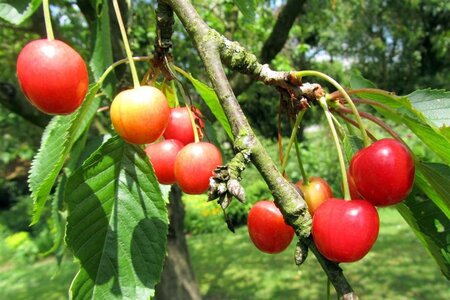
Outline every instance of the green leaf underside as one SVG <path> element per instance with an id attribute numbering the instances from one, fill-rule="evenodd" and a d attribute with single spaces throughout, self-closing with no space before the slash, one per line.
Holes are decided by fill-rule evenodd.
<path id="1" fill-rule="evenodd" d="M 433 123 L 438 128 L 450 125 L 450 92 L 443 90 L 434 90 L 429 89 L 425 90 L 419 90 L 412 93 L 407 96 L 415 110 L 416 110 L 422 113 L 426 119 Z"/>
<path id="2" fill-rule="evenodd" d="M 233 134 L 232 134 L 230 125 L 217 96 L 214 90 L 207 85 L 196 79 L 190 74 L 186 72 L 182 71 L 177 71 L 181 74 L 189 80 L 190 80 L 193 85 L 195 89 L 208 106 L 213 114 L 223 127 L 230 139 L 234 140 Z"/>
<path id="3" fill-rule="evenodd" d="M 363 140 L 358 137 L 354 135 L 345 135 L 343 139 L 343 146 L 346 158 L 350 162 L 354 154 L 364 147 L 364 145 Z"/>
<path id="4" fill-rule="evenodd" d="M 350 80 L 350 85 L 352 89 L 367 88 L 376 88 L 376 86 L 374 83 L 367 79 L 362 76 L 359 70 L 356 70 L 352 72 L 352 73 L 349 80 Z"/>
<path id="5" fill-rule="evenodd" d="M 41 4 L 43 0 L 2 0 L 0 4 L 0 17 L 8 22 L 16 25 L 20 24 L 33 14 L 36 10 Z"/>
<path id="6" fill-rule="evenodd" d="M 446 216 L 450 219 L 450 169 L 447 165 L 436 163 L 430 163 L 416 162 L 416 172 L 419 178 L 416 177 L 416 182 L 422 190 L 439 207 Z"/>
<path id="7" fill-rule="evenodd" d="M 61 170 L 73 144 L 90 123 L 95 114 L 101 99 L 94 97 L 100 87 L 100 83 L 91 86 L 81 107 L 73 114 L 66 116 L 57 116 L 53 118 L 47 126 L 42 137 L 40 149 L 33 160 L 29 176 L 29 187 L 31 191 L 31 196 L 34 202 L 32 224 L 36 224 L 39 220 L 48 197 L 58 175 Z"/>
<path id="8" fill-rule="evenodd" d="M 151 166 L 144 152 L 136 146 L 127 144 L 117 137 L 113 137 L 105 143 L 85 161 L 82 167 L 69 178 L 65 195 L 69 213 L 65 240 L 80 263 L 80 270 L 72 283 L 70 292 L 74 299 L 147 299 L 154 294 L 154 287 L 159 279 L 165 257 L 168 222 L 167 210 Z"/>
<path id="9" fill-rule="evenodd" d="M 434 202 L 413 193 L 404 201 L 396 206 L 397 209 L 413 230 L 418 238 L 434 259 L 445 276 L 450 280 L 450 242 L 450 221 L 446 215 L 436 206 Z"/>
<path id="10" fill-rule="evenodd" d="M 450 142 L 446 137 L 425 115 L 413 108 L 411 103 L 407 97 L 401 97 L 387 94 L 383 95 L 368 92 L 358 93 L 359 97 L 376 101 L 388 107 L 390 109 L 386 109 L 374 106 L 375 109 L 387 118 L 406 125 L 415 135 L 421 139 L 424 144 L 428 146 L 430 150 L 434 152 L 448 164 L 450 164 Z"/>

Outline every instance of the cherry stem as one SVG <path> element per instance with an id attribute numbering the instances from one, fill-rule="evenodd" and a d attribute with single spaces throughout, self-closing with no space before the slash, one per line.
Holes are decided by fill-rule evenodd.
<path id="1" fill-rule="evenodd" d="M 358 124 L 352 119 L 348 117 L 341 111 L 338 110 L 336 111 L 340 117 L 346 121 L 346 123 L 355 127 L 358 128 Z M 368 130 L 366 130 L 367 133 L 369 137 L 373 142 L 377 141 L 376 137 Z M 352 127 L 348 127 L 349 129 Z"/>
<path id="2" fill-rule="evenodd" d="M 295 123 L 294 123 L 290 139 L 286 150 L 286 154 L 284 156 L 283 163 L 282 161 L 281 173 L 284 173 L 287 163 L 289 155 L 291 149 L 293 144 L 296 140 L 297 131 L 302 119 L 304 114 L 306 111 L 307 110 L 303 110 L 298 113 Z"/>
<path id="3" fill-rule="evenodd" d="M 195 122 L 195 117 L 194 119 L 193 113 L 191 109 L 190 98 L 186 93 L 183 85 L 180 81 L 176 80 L 175 80 L 178 85 L 180 86 L 180 91 L 182 95 L 183 98 L 188 100 L 190 101 L 185 101 L 185 105 L 186 105 L 189 116 L 191 122 L 191 126 L 194 134 L 194 141 L 195 143 L 199 142 L 199 137 L 197 129 Z M 184 74 L 181 72 L 180 72 L 180 73 Z"/>
<path id="4" fill-rule="evenodd" d="M 178 97 L 176 88 L 174 80 L 173 79 L 170 83 L 172 89 L 174 93 L 175 103 L 175 107 L 179 107 L 180 106 Z"/>
<path id="5" fill-rule="evenodd" d="M 395 94 L 394 93 L 379 89 L 373 88 L 359 88 L 361 89 L 356 89 L 345 91 L 348 95 L 358 94 L 367 92 L 368 93 L 381 95 L 388 96 L 392 96 Z M 331 99 L 334 99 L 340 96 L 338 95 L 341 94 L 345 96 L 341 91 L 337 91 L 330 94 Z"/>
<path id="6" fill-rule="evenodd" d="M 282 105 L 282 101 L 280 101 L 279 104 L 278 114 L 277 123 L 277 137 L 278 149 L 279 159 L 282 166 L 284 163 L 283 156 L 283 152 L 282 133 L 282 110 L 283 106 Z M 285 170 L 283 170 L 282 175 L 286 178 Z"/>
<path id="7" fill-rule="evenodd" d="M 194 114 L 191 109 L 191 106 L 187 104 L 186 104 L 189 116 L 191 123 L 192 128 L 194 135 L 194 142 L 197 143 L 199 142 L 199 137 L 197 129 L 195 122 L 195 119 Z"/>
<path id="8" fill-rule="evenodd" d="M 54 38 L 54 34 L 52 26 L 50 11 L 49 6 L 49 0 L 43 0 L 43 7 L 45 26 L 47 35 L 47 39 L 51 41 L 52 41 L 56 38 Z"/>
<path id="9" fill-rule="evenodd" d="M 104 81 L 111 71 L 113 71 L 116 67 L 125 63 L 129 63 L 129 59 L 128 58 L 124 58 L 124 59 L 119 60 L 110 65 L 99 78 L 97 82 L 98 83 L 100 83 Z M 152 58 L 150 57 L 152 56 L 141 56 L 139 57 L 132 57 L 132 61 L 147 61 Z"/>
<path id="10" fill-rule="evenodd" d="M 345 136 L 345 132 L 342 126 L 337 119 L 333 114 L 330 114 L 331 117 L 335 126 L 336 128 L 337 126 L 337 129 L 338 137 L 343 138 L 341 137 Z"/>
<path id="11" fill-rule="evenodd" d="M 295 144 L 296 155 L 299 166 L 303 181 L 304 185 L 308 185 L 309 183 L 309 177 L 308 177 L 303 165 L 300 153 L 300 151 L 297 140 L 297 136 L 295 136 L 295 141 L 294 146 Z"/>
<path id="12" fill-rule="evenodd" d="M 122 18 L 119 6 L 117 0 L 113 0 L 113 4 L 116 16 L 118 20 L 119 27 L 121 32 L 122 38 L 125 48 L 126 53 L 130 66 L 134 87 L 135 88 L 141 87 L 140 86 L 140 85 L 136 68 L 134 63 L 130 46 L 128 40 L 124 24 Z"/>
<path id="13" fill-rule="evenodd" d="M 333 85 L 344 97 L 347 102 L 350 106 L 356 118 L 365 146 L 370 145 L 370 141 L 368 137 L 363 123 L 358 111 L 355 105 L 350 97 L 342 86 L 335 80 L 331 77 L 321 72 L 310 70 L 301 71 L 295 72 L 295 76 L 300 78 L 306 76 L 315 76 L 323 79 L 327 81 Z"/>
<path id="14" fill-rule="evenodd" d="M 385 122 L 369 113 L 363 112 L 361 114 L 362 117 L 367 119 L 371 121 L 376 124 L 390 134 L 393 138 L 406 145 L 406 144 L 400 136 L 388 125 Z M 351 114 L 352 112 L 346 108 L 341 107 L 339 110 L 340 111 L 347 114 Z"/>
<path id="15" fill-rule="evenodd" d="M 319 100 L 319 103 L 323 109 L 334 140 L 338 155 L 339 163 L 343 182 L 344 194 L 344 200 L 351 200 L 349 187 L 347 175 L 344 158 L 338 135 L 335 127 L 333 121 L 331 114 L 328 108 L 327 102 L 325 97 L 321 97 Z"/>

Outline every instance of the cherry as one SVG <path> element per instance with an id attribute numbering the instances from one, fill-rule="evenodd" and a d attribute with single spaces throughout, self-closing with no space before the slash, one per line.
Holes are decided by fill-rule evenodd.
<path id="1" fill-rule="evenodd" d="M 304 195 L 304 199 L 306 202 L 311 216 L 313 216 L 318 207 L 325 201 L 333 197 L 331 188 L 325 180 L 319 177 L 310 177 L 308 185 L 304 185 L 302 180 L 297 183 Z"/>
<path id="2" fill-rule="evenodd" d="M 81 56 L 72 48 L 63 42 L 58 40 L 39 39 L 29 42 L 21 51 L 17 60 L 17 75 L 20 86 L 28 100 L 38 109 L 43 112 L 49 114 L 69 114 L 74 112 L 81 104 L 87 92 L 89 81 L 87 67 Z"/>
<path id="3" fill-rule="evenodd" d="M 182 149 L 184 145 L 180 142 L 176 140 L 171 139 L 169 140 L 164 140 L 160 142 L 152 144 L 147 145 L 145 150 L 151 162 L 155 172 L 157 178 L 159 183 L 164 184 L 172 184 L 176 182 L 174 170 L 175 160 L 177 153 Z"/>
<path id="4" fill-rule="evenodd" d="M 358 191 L 364 199 L 377 206 L 386 206 L 395 204 L 403 200 L 409 193 L 413 185 L 415 168 L 413 158 L 405 145 L 393 139 L 382 139 L 363 149 L 356 153 L 352 159 L 350 165 L 350 172 Z"/>
<path id="5" fill-rule="evenodd" d="M 273 254 L 281 252 L 287 248 L 293 239 L 294 231 L 292 227 L 286 224 L 282 214 L 272 201 L 260 201 L 253 205 L 248 214 L 248 230 L 250 238 L 256 247 L 263 252 Z"/>
<path id="6" fill-rule="evenodd" d="M 196 143 L 190 143 L 180 150 L 175 159 L 175 174 L 176 180 L 183 192 L 190 194 L 201 194 L 208 190 L 210 177 L 211 177 L 215 168 L 222 164 L 222 156 L 220 150 L 213 144 L 206 142 L 200 142 Z"/>
<path id="7" fill-rule="evenodd" d="M 171 108 L 170 115 L 168 125 L 164 133 L 164 137 L 167 139 L 174 139 L 178 140 L 184 144 L 188 144 L 194 142 L 194 132 L 192 128 L 192 124 L 189 116 L 188 107 L 179 107 L 177 108 Z M 199 125 L 201 129 L 205 126 L 201 118 L 201 114 L 199 110 L 192 106 L 192 113 L 194 117 L 195 123 Z"/>
<path id="8" fill-rule="evenodd" d="M 147 86 L 140 86 L 140 87 L 122 91 L 116 96 L 112 103 L 110 110 L 111 120 L 115 129 L 121 137 L 129 143 L 140 144 L 152 143 L 162 136 L 168 122 L 170 110 L 166 98 L 162 92 L 155 87 Z"/>
<path id="9" fill-rule="evenodd" d="M 360 260 L 367 254 L 374 244 L 377 238 L 379 230 L 379 219 L 378 214 L 374 206 L 366 200 L 355 200 L 345 201 L 341 199 L 331 198 L 322 204 L 317 210 L 313 218 L 312 229 L 312 235 L 319 252 L 331 261 L 340 262 L 352 262 Z"/>

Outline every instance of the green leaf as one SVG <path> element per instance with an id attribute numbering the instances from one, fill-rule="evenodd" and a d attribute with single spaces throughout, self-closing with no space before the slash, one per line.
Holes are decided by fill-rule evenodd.
<path id="1" fill-rule="evenodd" d="M 359 70 L 354 70 L 356 71 L 353 71 L 350 77 L 350 85 L 352 89 L 367 88 L 375 88 L 376 86 L 374 83 L 367 79 L 363 77 Z"/>
<path id="2" fill-rule="evenodd" d="M 170 108 L 176 107 L 179 103 L 177 92 L 174 83 L 174 81 L 172 80 L 169 85 L 167 82 L 163 82 L 158 88 L 162 89 L 161 90 L 165 95 L 169 105 Z"/>
<path id="3" fill-rule="evenodd" d="M 348 161 L 350 161 L 354 154 L 364 147 L 364 143 L 363 140 L 358 137 L 354 135 L 345 135 L 343 139 L 343 146 L 346 157 Z"/>
<path id="4" fill-rule="evenodd" d="M 2 3 L 0 3 L 0 18 L 1 18 L 13 24 L 18 25 L 20 24 L 33 14 L 36 10 L 41 4 L 43 0 L 2 0 Z"/>
<path id="5" fill-rule="evenodd" d="M 166 244 L 168 228 L 168 217 L 165 203 L 152 168 L 146 155 L 139 147 L 125 143 L 117 136 L 110 139 L 88 158 L 83 165 L 69 178 L 65 195 L 68 206 L 68 220 L 66 242 L 80 263 L 80 269 L 71 286 L 70 292 L 73 299 L 147 299 L 154 294 L 154 287 L 159 280 L 166 252 Z"/>
<path id="6" fill-rule="evenodd" d="M 385 117 L 394 121 L 405 124 L 415 135 L 421 139 L 424 144 L 428 146 L 430 150 L 434 152 L 444 160 L 448 164 L 450 164 L 450 140 L 446 138 L 436 126 L 424 115 L 413 107 L 409 99 L 403 95 L 403 97 L 378 90 L 358 93 L 359 97 L 376 101 L 385 106 L 386 108 L 375 106 L 373 107 Z"/>
<path id="7" fill-rule="evenodd" d="M 208 106 L 216 118 L 221 124 L 231 140 L 234 140 L 233 134 L 232 134 L 230 125 L 217 96 L 214 90 L 205 84 L 200 81 L 196 79 L 190 74 L 178 68 L 175 70 L 181 74 L 189 80 L 190 80 L 196 90 Z"/>
<path id="8" fill-rule="evenodd" d="M 436 206 L 434 202 L 414 192 L 406 199 L 406 200 L 396 206 L 397 209 L 412 229 L 418 238 L 434 259 L 445 276 L 450 280 L 450 219 Z"/>
<path id="9" fill-rule="evenodd" d="M 439 207 L 446 216 L 450 219 L 450 167 L 446 165 L 437 163 L 432 163 L 416 162 L 416 172 L 418 172 L 415 183 L 419 186 L 424 193 Z"/>
<path id="10" fill-rule="evenodd" d="M 431 122 L 435 126 L 439 128 L 444 127 L 450 125 L 450 92 L 443 90 L 434 90 L 428 89 L 426 90 L 419 90 L 412 93 L 407 96 L 415 110 L 422 113 L 425 119 Z"/>
<path id="11" fill-rule="evenodd" d="M 113 50 L 111 39 L 113 35 L 111 28 L 111 23 L 109 11 L 109 1 L 97 0 L 96 3 L 97 13 L 97 17 L 93 26 L 92 31 L 94 35 L 93 40 L 94 42 L 92 54 L 89 64 L 95 80 L 97 82 L 103 73 L 113 62 Z M 106 79 L 102 89 L 110 99 L 113 99 L 115 92 L 115 88 L 117 80 L 113 71 Z"/>
<path id="12" fill-rule="evenodd" d="M 101 85 L 98 83 L 90 87 L 81 107 L 73 114 L 66 116 L 57 116 L 52 119 L 46 128 L 42 137 L 40 149 L 33 160 L 28 180 L 32 198 L 34 202 L 33 212 L 32 225 L 36 223 L 40 218 L 41 214 L 52 188 L 73 144 L 77 139 L 87 128 L 93 118 L 101 100 L 95 96 Z"/>
<path id="13" fill-rule="evenodd" d="M 256 4 L 255 0 L 234 0 L 234 2 L 244 16 L 245 20 L 250 23 L 254 21 L 255 19 L 256 8 Z"/>

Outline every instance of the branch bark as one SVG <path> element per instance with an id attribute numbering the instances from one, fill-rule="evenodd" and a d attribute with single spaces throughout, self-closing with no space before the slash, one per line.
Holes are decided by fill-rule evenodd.
<path id="1" fill-rule="evenodd" d="M 316 249 L 310 237 L 311 218 L 308 212 L 306 204 L 302 197 L 295 189 L 282 175 L 253 132 L 234 94 L 221 63 L 221 57 L 228 64 L 242 72 L 257 74 L 259 78 L 263 78 L 265 68 L 257 61 L 256 57 L 245 51 L 233 52 L 226 49 L 240 49 L 245 50 L 236 43 L 232 43 L 210 28 L 201 18 L 188 0 L 160 0 L 171 6 L 191 38 L 204 64 L 208 76 L 230 123 L 233 134 L 236 139 L 235 143 L 240 148 L 247 148 L 251 154 L 251 160 L 261 174 L 268 185 L 275 200 L 275 204 L 279 207 L 286 220 L 295 230 L 297 235 L 307 243 L 318 259 L 341 299 L 357 299 L 357 295 L 353 291 L 343 274 L 338 264 L 327 260 Z M 284 83 L 293 86 L 289 79 L 289 73 L 283 73 Z"/>

